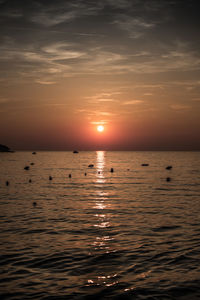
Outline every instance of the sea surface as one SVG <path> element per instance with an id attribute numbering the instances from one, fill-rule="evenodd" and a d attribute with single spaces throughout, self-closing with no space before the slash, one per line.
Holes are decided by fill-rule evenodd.
<path id="1" fill-rule="evenodd" d="M 200 152 L 98 152 L 80 152 L 76 154 L 69 152 L 39 152 L 35 155 L 30 152 L 0 153 L 0 293 L 1 299 L 151 299 L 185 299 L 200 299 Z M 94 164 L 94 168 L 89 168 L 88 164 Z M 30 170 L 24 170 L 24 166 L 29 166 Z M 170 171 L 165 168 L 172 165 Z"/>

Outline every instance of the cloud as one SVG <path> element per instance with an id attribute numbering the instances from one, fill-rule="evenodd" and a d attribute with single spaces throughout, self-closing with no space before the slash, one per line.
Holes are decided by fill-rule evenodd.
<path id="1" fill-rule="evenodd" d="M 106 52 L 103 46 L 91 48 L 87 46 L 81 46 L 81 44 L 70 41 L 66 42 L 56 41 L 44 45 L 30 44 L 26 47 L 20 47 L 14 42 L 7 42 L 1 45 L 1 52 L 0 63 L 12 65 L 12 68 L 7 68 L 6 73 L 16 72 L 18 78 L 24 74 L 26 79 L 31 78 L 41 82 L 56 82 L 62 74 L 65 77 L 73 77 L 77 75 L 109 75 L 132 74 L 150 74 L 163 73 L 173 71 L 181 71 L 181 72 L 198 70 L 200 66 L 200 58 L 198 53 L 187 48 L 177 49 L 175 45 L 174 49 L 165 49 L 165 53 L 155 54 L 150 48 L 147 53 L 144 50 L 140 53 L 136 52 L 131 54 L 124 49 L 117 52 L 117 48 Z M 103 95 L 91 100 L 108 102 L 115 101 L 116 96 L 108 97 Z M 48 75 L 48 80 L 43 80 Z"/>
<path id="2" fill-rule="evenodd" d="M 111 112 L 107 111 L 93 110 L 88 110 L 87 113 L 88 115 L 98 117 L 96 118 L 104 116 L 110 117 L 111 116 L 115 116 L 118 114 Z"/>
<path id="3" fill-rule="evenodd" d="M 118 113 L 112 111 L 107 111 L 99 109 L 95 109 L 91 108 L 91 106 L 86 107 L 88 108 L 82 108 L 76 109 L 75 113 L 81 114 L 86 116 L 90 119 L 92 119 L 91 123 L 96 124 L 97 121 L 96 121 L 98 118 L 98 125 L 100 121 L 103 122 L 108 122 L 110 118 L 112 118 L 118 116 Z M 103 118 L 105 117 L 109 118 L 106 120 Z M 92 120 L 96 119 L 95 120 L 95 121 Z"/>
<path id="4" fill-rule="evenodd" d="M 92 96 L 91 99 L 90 99 L 86 102 L 95 104 L 96 102 L 96 104 L 99 103 L 105 103 L 116 102 L 119 100 L 113 99 L 108 99 L 104 98 L 94 99 Z"/>
<path id="5" fill-rule="evenodd" d="M 189 105 L 179 104 L 174 104 L 170 106 L 173 110 L 180 111 L 187 110 L 191 108 Z"/>
<path id="6" fill-rule="evenodd" d="M 129 100 L 131 101 L 126 101 L 121 104 L 123 105 L 134 105 L 144 103 L 144 101 L 142 100 Z"/>
<path id="7" fill-rule="evenodd" d="M 31 21 L 44 26 L 46 27 L 50 27 L 58 25 L 63 23 L 67 23 L 72 22 L 76 19 L 86 16 L 91 16 L 95 15 L 99 12 L 98 11 L 102 9 L 102 5 L 99 3 L 93 4 L 86 1 L 84 2 L 80 0 L 76 0 L 76 2 L 67 0 L 69 1 L 57 1 L 48 5 L 48 3 L 41 5 L 40 6 L 39 12 L 37 11 L 34 12 L 31 17 Z"/>
<path id="8" fill-rule="evenodd" d="M 43 85 L 49 85 L 56 84 L 56 81 L 47 81 L 40 79 L 42 80 L 38 79 L 36 80 L 35 81 L 35 82 Z"/>
<path id="9" fill-rule="evenodd" d="M 115 113 L 107 112 L 97 112 L 97 115 L 102 116 L 116 116 L 116 114 Z"/>
<path id="10" fill-rule="evenodd" d="M 127 31 L 129 35 L 130 38 L 136 38 L 134 39 L 141 37 L 146 31 L 147 30 L 154 27 L 155 25 L 154 23 L 146 21 L 143 19 L 135 17 L 130 17 L 126 15 L 121 15 L 118 20 L 114 21 L 114 24 L 116 24 L 123 30 Z"/>
<path id="11" fill-rule="evenodd" d="M 116 92 L 116 91 L 114 92 L 103 92 L 92 96 L 88 96 L 84 98 L 88 100 L 87 102 L 90 103 L 98 103 L 115 102 L 115 103 L 119 101 L 115 98 L 112 97 L 114 97 L 122 93 L 120 92 Z"/>
<path id="12" fill-rule="evenodd" d="M 174 71 L 191 71 L 198 70 L 200 66 L 200 59 L 199 54 L 190 50 L 176 51 L 166 50 L 168 52 L 166 55 L 160 54 L 155 55 L 153 52 L 143 59 L 138 61 L 136 60 L 132 62 L 128 58 L 126 64 L 122 62 L 122 63 L 118 65 L 116 71 L 124 73 L 128 72 L 135 73 L 151 74 L 167 72 Z"/>
<path id="13" fill-rule="evenodd" d="M 90 124 L 95 125 L 105 125 L 109 123 L 109 121 L 107 120 L 103 120 L 99 121 L 91 121 Z"/>
<path id="14" fill-rule="evenodd" d="M 163 68 L 165 65 L 165 69 L 172 70 L 192 70 L 199 69 L 200 65 L 200 59 L 199 55 L 195 52 L 191 50 L 182 48 L 184 49 L 170 50 L 169 50 L 167 54 L 161 55 L 158 61 L 158 63 L 161 67 L 163 64 Z"/>
<path id="15" fill-rule="evenodd" d="M 127 8 L 125 9 L 132 7 L 132 3 L 135 1 L 123 0 L 106 0 L 105 3 L 106 4 L 108 4 L 113 7 L 118 8 L 123 8 L 121 9 Z"/>
<path id="16" fill-rule="evenodd" d="M 79 58 L 85 55 L 85 53 L 80 51 L 76 51 L 72 48 L 76 45 L 64 43 L 53 43 L 55 44 L 51 44 L 42 48 L 41 50 L 48 55 L 48 59 L 55 61 L 58 60 L 65 60 Z"/>
<path id="17" fill-rule="evenodd" d="M 148 75 L 160 73 L 197 71 L 200 66 L 200 57 L 199 52 L 194 50 L 189 42 L 184 42 L 184 37 L 178 42 L 171 39 L 163 39 L 163 34 L 166 30 L 163 15 L 167 15 L 168 9 L 177 3 L 174 1 L 151 1 L 150 5 L 148 1 L 109 0 L 95 1 L 65 1 L 61 0 L 55 1 L 37 1 L 28 2 L 20 7 L 16 4 L 8 5 L 1 5 L 2 9 L 1 14 L 4 14 L 6 26 L 2 27 L 0 66 L 3 78 L 5 73 L 19 80 L 19 76 L 24 80 L 30 79 L 43 84 L 53 84 L 62 77 L 88 76 L 114 76 L 127 75 L 131 77 L 136 74 Z M 103 96 L 92 100 L 100 102 L 115 102 L 117 97 L 109 97 Z M 144 35 L 151 32 L 151 39 L 147 36 L 143 39 Z M 9 14 L 19 16 L 11 20 Z M 123 35 L 121 30 L 126 31 L 129 35 Z M 139 39 L 132 41 L 131 36 Z M 161 29 L 157 25 L 162 23 Z"/>
<path id="18" fill-rule="evenodd" d="M 41 12 L 33 16 L 31 19 L 33 22 L 41 24 L 48 27 L 51 26 L 53 26 L 61 23 L 66 22 L 73 20 L 76 16 L 75 12 L 71 11 L 72 12 L 69 12 L 58 14 L 57 15 L 52 13 L 45 12 Z"/>
<path id="19" fill-rule="evenodd" d="M 146 96 L 152 96 L 154 94 L 152 93 L 147 92 L 142 95 Z"/>

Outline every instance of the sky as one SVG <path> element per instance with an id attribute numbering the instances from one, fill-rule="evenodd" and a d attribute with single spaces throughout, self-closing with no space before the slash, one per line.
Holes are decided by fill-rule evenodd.
<path id="1" fill-rule="evenodd" d="M 193 0 L 74 0 L 0 0 L 0 144 L 4 144 L 16 150 L 189 150 L 200 150 L 200 35 L 199 0 Z M 96 129 L 97 125 L 104 125 L 104 131 L 100 133 Z"/>

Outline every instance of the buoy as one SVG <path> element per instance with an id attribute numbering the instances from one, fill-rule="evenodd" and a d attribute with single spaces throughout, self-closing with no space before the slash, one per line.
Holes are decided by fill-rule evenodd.
<path id="1" fill-rule="evenodd" d="M 112 169 L 111 167 L 110 172 L 113 173 L 114 171 L 113 167 Z"/>
<path id="2" fill-rule="evenodd" d="M 35 153 L 37 152 L 32 152 L 33 155 L 37 154 Z"/>
<path id="3" fill-rule="evenodd" d="M 69 178 L 71 178 L 71 174 L 69 174 Z"/>
<path id="4" fill-rule="evenodd" d="M 49 180 L 52 180 L 53 179 L 52 176 L 49 176 Z"/>
<path id="5" fill-rule="evenodd" d="M 172 168 L 172 166 L 168 166 L 167 165 L 166 170 L 171 170 Z"/>
<path id="6" fill-rule="evenodd" d="M 24 169 L 25 170 L 29 170 L 31 168 L 29 166 L 25 166 Z"/>
<path id="7" fill-rule="evenodd" d="M 6 181 L 6 186 L 10 185 L 9 184 L 9 181 Z"/>
<path id="8" fill-rule="evenodd" d="M 33 182 L 31 181 L 33 180 L 29 179 L 29 183 Z"/>
<path id="9" fill-rule="evenodd" d="M 80 153 L 76 150 L 74 150 L 73 153 L 75 154 Z"/>
<path id="10" fill-rule="evenodd" d="M 33 202 L 33 206 L 36 207 L 37 205 L 37 203 L 35 202 Z"/>
<path id="11" fill-rule="evenodd" d="M 142 163 L 144 164 L 141 164 L 141 166 L 148 166 L 150 165 L 146 163 Z"/>
<path id="12" fill-rule="evenodd" d="M 34 165 L 33 161 L 31 164 L 30 162 L 30 165 Z"/>
<path id="13" fill-rule="evenodd" d="M 88 173 L 83 174 L 86 176 L 87 174 Z"/>
<path id="14" fill-rule="evenodd" d="M 94 164 L 89 164 L 88 167 L 90 168 L 94 167 Z"/>
<path id="15" fill-rule="evenodd" d="M 168 177 L 167 176 L 166 181 L 170 182 L 168 181 L 171 181 L 171 179 L 172 178 Z"/>
<path id="16" fill-rule="evenodd" d="M 98 174 L 100 174 L 100 171 L 98 171 Z"/>

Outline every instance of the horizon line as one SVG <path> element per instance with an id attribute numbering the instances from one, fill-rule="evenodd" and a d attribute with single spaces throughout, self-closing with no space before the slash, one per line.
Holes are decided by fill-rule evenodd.
<path id="1" fill-rule="evenodd" d="M 122 149 L 87 149 L 77 150 L 78 149 L 62 150 L 44 149 L 16 149 L 11 151 L 12 152 L 49 152 L 71 152 L 75 151 L 75 150 L 79 152 L 96 152 L 100 151 L 111 152 L 200 152 L 200 149 Z M 6 152 L 0 151 L 0 153 L 9 153 L 11 152 Z"/>

